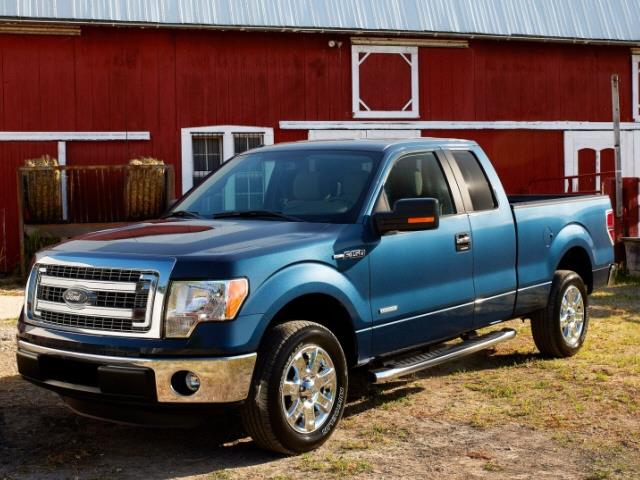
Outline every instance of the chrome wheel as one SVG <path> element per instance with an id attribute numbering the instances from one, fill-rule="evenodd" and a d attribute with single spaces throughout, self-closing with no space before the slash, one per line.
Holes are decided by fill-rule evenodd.
<path id="1" fill-rule="evenodd" d="M 574 285 L 570 285 L 565 291 L 562 300 L 560 310 L 560 328 L 565 341 L 570 347 L 574 348 L 579 345 L 584 327 L 585 314 L 584 305 L 584 301 L 581 291 Z"/>
<path id="2" fill-rule="evenodd" d="M 336 399 L 337 381 L 336 373 L 333 362 L 328 353 L 322 348 L 316 345 L 303 345 L 294 354 L 283 372 L 280 388 L 283 413 L 289 425 L 297 432 L 305 434 L 311 433 L 319 429 L 328 419 Z"/>

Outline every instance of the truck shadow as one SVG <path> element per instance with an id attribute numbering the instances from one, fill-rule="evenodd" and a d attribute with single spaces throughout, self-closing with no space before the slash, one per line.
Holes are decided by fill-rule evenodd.
<path id="1" fill-rule="evenodd" d="M 248 467 L 274 461 L 282 457 L 259 450 L 244 434 L 237 411 L 207 419 L 203 425 L 189 429 L 147 428 L 113 424 L 79 416 L 70 411 L 55 394 L 33 386 L 15 375 L 0 378 L 0 478 L 17 476 L 27 478 L 53 477 L 140 478 L 167 478 L 207 474 L 230 468 Z M 380 385 L 367 384 L 361 371 L 354 375 L 345 417 L 352 416 L 424 390 L 415 380 L 436 375 L 446 375 L 459 369 L 474 370 L 491 369 L 528 361 L 536 356 L 527 354 L 489 355 L 481 353 L 467 359 L 422 372 L 411 378 Z"/>
<path id="2" fill-rule="evenodd" d="M 425 370 L 406 377 L 380 384 L 372 384 L 366 380 L 366 372 L 356 372 L 352 374 L 349 390 L 349 402 L 346 406 L 344 416 L 349 417 L 380 406 L 397 401 L 425 390 L 417 381 L 431 377 L 438 377 L 450 375 L 456 372 L 463 371 L 469 372 L 498 369 L 504 367 L 527 363 L 532 360 L 541 358 L 539 354 L 529 353 L 520 353 L 493 355 L 493 350 L 489 349 L 468 357 Z"/>

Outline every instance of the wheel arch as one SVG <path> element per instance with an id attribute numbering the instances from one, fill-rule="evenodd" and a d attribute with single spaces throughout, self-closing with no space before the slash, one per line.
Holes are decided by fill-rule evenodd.
<path id="1" fill-rule="evenodd" d="M 261 285 L 254 293 L 245 307 L 245 314 L 259 314 L 262 318 L 252 340 L 256 346 L 261 345 L 269 331 L 273 326 L 289 320 L 306 320 L 318 323 L 329 329 L 340 341 L 350 366 L 357 364 L 360 357 L 366 358 L 369 353 L 370 344 L 367 340 L 370 336 L 371 311 L 366 296 L 369 281 L 353 281 L 335 269 L 319 263 L 307 263 L 294 265 L 279 272 Z"/>
<path id="2" fill-rule="evenodd" d="M 595 264 L 593 254 L 595 247 L 593 240 L 583 225 L 574 223 L 568 225 L 559 232 L 552 245 L 549 257 L 552 269 L 551 274 L 558 270 L 570 270 L 579 274 L 587 287 L 588 292 L 591 293 L 593 289 L 593 265 Z"/>
<path id="3" fill-rule="evenodd" d="M 308 320 L 324 326 L 334 334 L 340 343 L 344 351 L 348 366 L 355 366 L 358 362 L 358 343 L 350 314 L 346 307 L 335 297 L 324 293 L 307 293 L 291 300 L 279 309 L 270 321 L 263 336 L 263 342 L 267 332 L 277 325 L 293 320 Z"/>
<path id="4" fill-rule="evenodd" d="M 556 270 L 570 270 L 576 272 L 582 279 L 586 286 L 589 293 L 593 292 L 593 278 L 592 261 L 586 249 L 581 246 L 573 246 L 566 251 L 561 258 L 556 266 Z"/>

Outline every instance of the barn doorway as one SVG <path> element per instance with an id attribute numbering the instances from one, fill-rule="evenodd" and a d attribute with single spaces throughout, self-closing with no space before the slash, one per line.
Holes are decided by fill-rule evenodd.
<path id="1" fill-rule="evenodd" d="M 567 180 L 565 184 L 565 191 L 582 192 L 591 192 L 600 191 L 602 183 L 609 177 L 615 177 L 615 163 L 614 136 L 612 131 L 566 131 L 564 135 L 564 150 L 565 176 L 581 175 L 581 177 L 570 180 L 572 184 Z M 622 171 L 623 177 L 640 176 L 640 131 L 622 131 L 621 136 Z"/>

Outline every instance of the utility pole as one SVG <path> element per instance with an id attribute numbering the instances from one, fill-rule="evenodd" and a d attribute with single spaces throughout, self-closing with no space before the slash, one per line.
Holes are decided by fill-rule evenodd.
<path id="1" fill-rule="evenodd" d="M 622 188 L 622 165 L 621 156 L 620 121 L 619 87 L 619 78 L 617 74 L 611 76 L 612 100 L 613 125 L 614 133 L 615 165 L 615 199 L 616 197 L 615 213 L 617 218 L 621 219 L 623 215 L 623 210 L 622 197 L 623 193 Z"/>

